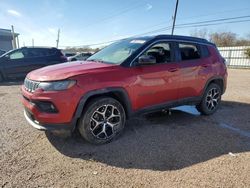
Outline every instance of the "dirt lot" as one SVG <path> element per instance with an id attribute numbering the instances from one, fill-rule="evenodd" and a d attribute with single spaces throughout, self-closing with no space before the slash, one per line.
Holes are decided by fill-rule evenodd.
<path id="1" fill-rule="evenodd" d="M 171 115 L 156 113 L 132 119 L 128 122 L 124 133 L 119 139 L 107 145 L 95 146 L 88 144 L 79 137 L 69 138 L 61 138 L 50 133 L 37 131 L 25 122 L 20 101 L 20 83 L 5 83 L 0 86 L 0 183 L 1 187 L 242 187 L 250 187 L 250 70 L 229 70 L 228 90 L 223 97 L 223 103 L 217 113 L 211 116 L 201 116 L 191 107 L 187 107 L 173 110 Z"/>

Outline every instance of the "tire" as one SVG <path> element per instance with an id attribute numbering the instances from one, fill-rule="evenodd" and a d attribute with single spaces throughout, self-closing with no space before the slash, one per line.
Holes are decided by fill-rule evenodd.
<path id="1" fill-rule="evenodd" d="M 221 100 L 221 89 L 218 84 L 212 83 L 206 88 L 206 89 L 201 101 L 196 107 L 199 112 L 204 115 L 210 115 L 214 113 L 218 108 L 220 104 Z"/>
<path id="2" fill-rule="evenodd" d="M 109 142 L 115 138 L 121 133 L 124 128 L 126 117 L 124 109 L 122 105 L 116 100 L 112 98 L 108 97 L 100 97 L 90 101 L 86 107 L 80 120 L 78 126 L 79 131 L 81 136 L 87 141 L 93 144 L 103 144 Z"/>

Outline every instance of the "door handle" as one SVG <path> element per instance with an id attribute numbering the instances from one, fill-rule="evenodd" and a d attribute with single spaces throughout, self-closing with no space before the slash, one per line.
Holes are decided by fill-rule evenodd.
<path id="1" fill-rule="evenodd" d="M 171 72 L 175 72 L 179 69 L 177 68 L 169 68 L 168 71 Z"/>

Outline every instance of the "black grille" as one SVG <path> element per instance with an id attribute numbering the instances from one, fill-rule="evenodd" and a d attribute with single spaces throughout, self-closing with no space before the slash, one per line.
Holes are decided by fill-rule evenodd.
<path id="1" fill-rule="evenodd" d="M 26 90 L 30 92 L 34 92 L 38 87 L 39 85 L 41 83 L 36 81 L 30 80 L 26 78 L 24 81 L 24 85 Z"/>

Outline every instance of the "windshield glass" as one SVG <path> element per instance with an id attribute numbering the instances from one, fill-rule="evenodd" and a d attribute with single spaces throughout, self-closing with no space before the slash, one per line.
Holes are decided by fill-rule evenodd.
<path id="1" fill-rule="evenodd" d="M 107 63 L 116 64 L 120 64 L 136 51 L 139 48 L 147 41 L 145 40 L 127 39 L 112 44 L 108 46 L 102 50 L 93 55 L 89 58 L 86 60 L 93 61 L 101 61 Z"/>
<path id="2" fill-rule="evenodd" d="M 3 57 L 10 54 L 12 52 L 16 50 L 10 50 L 10 51 L 3 53 L 5 54 L 0 55 L 0 57 Z"/>

